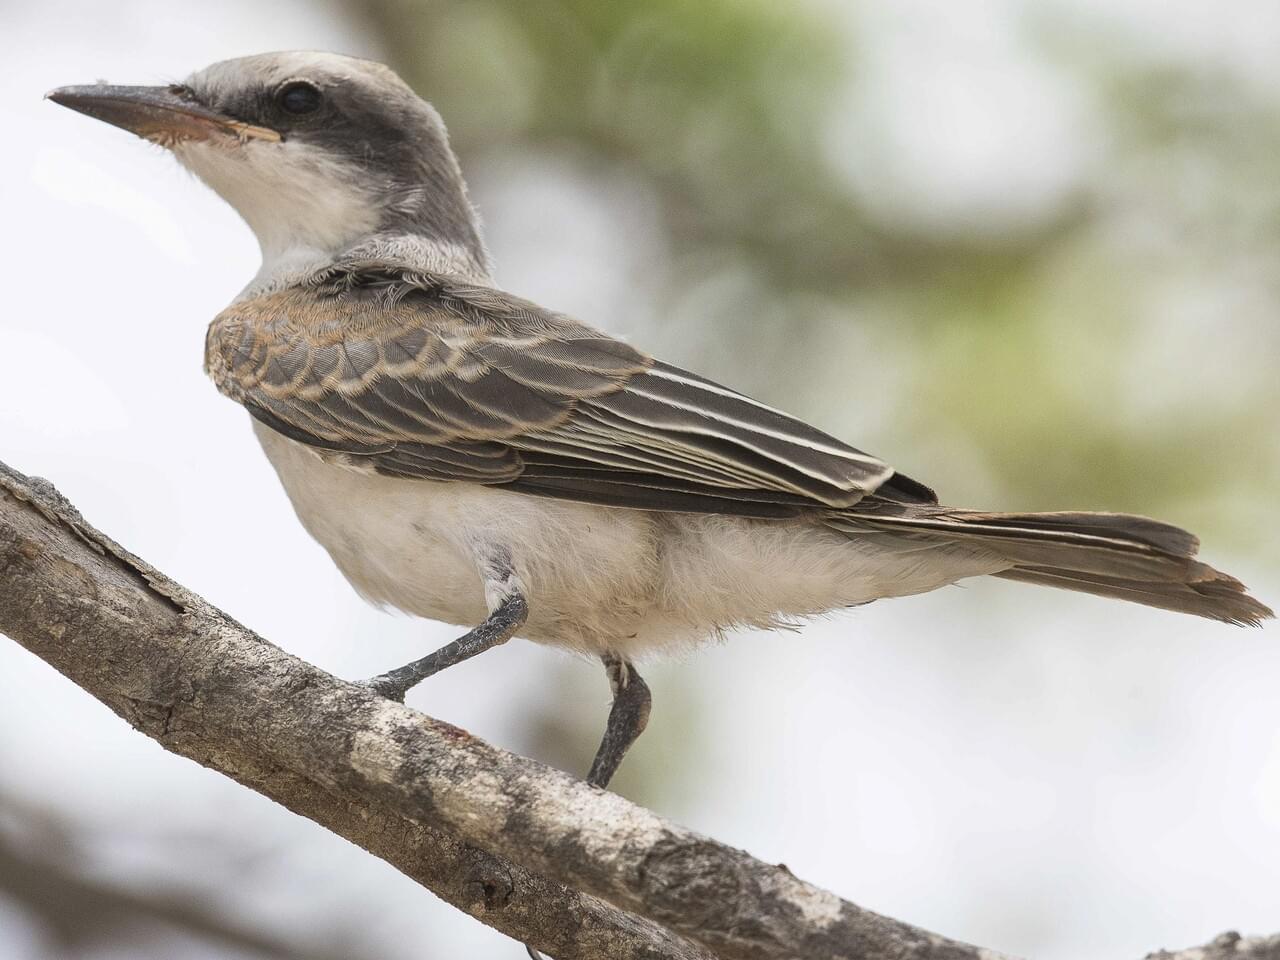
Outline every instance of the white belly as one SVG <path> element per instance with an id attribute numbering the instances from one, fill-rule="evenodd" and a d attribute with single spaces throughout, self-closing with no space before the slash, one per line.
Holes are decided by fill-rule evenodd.
<path id="1" fill-rule="evenodd" d="M 610 642 L 602 638 L 630 634 L 654 602 L 657 580 L 657 550 L 651 515 L 526 496 L 473 484 L 407 480 L 372 475 L 321 460 L 314 451 L 256 423 L 254 428 L 305 528 L 328 552 L 355 589 L 369 601 L 425 617 L 468 626 L 481 622 L 488 614 L 480 561 L 485 545 L 506 545 L 529 602 L 529 618 L 523 636 L 597 652 Z"/>
<path id="2" fill-rule="evenodd" d="M 943 543 L 929 546 L 879 535 L 858 540 L 806 521 L 765 521 L 616 509 L 529 496 L 473 484 L 404 480 L 369 474 L 322 460 L 316 452 L 255 422 L 255 431 L 305 528 L 328 552 L 355 589 L 369 601 L 420 616 L 471 627 L 489 614 L 480 562 L 487 547 L 507 550 L 530 607 L 523 637 L 591 653 L 611 651 L 630 658 L 657 648 L 686 644 L 738 626 L 766 627 L 879 598 L 922 592 L 963 577 L 1001 569 L 1008 562 Z"/>

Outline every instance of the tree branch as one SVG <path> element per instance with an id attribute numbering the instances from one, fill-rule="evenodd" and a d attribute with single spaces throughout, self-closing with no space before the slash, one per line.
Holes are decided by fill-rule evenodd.
<path id="1" fill-rule="evenodd" d="M 305 757 L 294 757 L 301 772 L 280 763 L 236 732 L 271 708 L 271 699 L 306 690 L 318 678 L 360 691 L 279 651 L 128 553 L 91 527 L 45 480 L 23 477 L 0 462 L 0 630 L 52 665 L 165 748 L 221 772 L 380 857 L 452 905 L 500 931 L 562 960 L 716 960 L 709 952 L 653 924 L 378 805 L 365 796 L 320 783 L 307 774 Z M 258 662 L 242 684 L 212 668 L 223 654 Z M 240 714 L 237 727 L 218 728 L 217 715 Z M 203 716 L 210 697 L 223 702 Z"/>
<path id="2" fill-rule="evenodd" d="M 998 960 L 1000 956 L 865 910 L 796 878 L 784 867 L 764 863 L 546 766 L 492 747 L 464 731 L 333 677 L 275 647 L 93 530 L 45 481 L 29 479 L 0 465 L 0 628 L 167 749 L 225 774 L 374 853 L 472 916 L 561 960 L 671 957 L 692 960 L 810 960 Z M 1204 956 L 1280 960 L 1267 941 L 1234 940 L 1231 953 Z M 1263 952 L 1239 952 L 1237 945 L 1261 942 Z M 1190 960 L 1191 953 L 1158 956 Z"/>
<path id="3" fill-rule="evenodd" d="M 1280 960 L 1280 934 L 1267 937 L 1244 938 L 1237 932 L 1227 932 L 1220 935 L 1207 945 L 1170 952 L 1163 950 L 1148 954 L 1145 960 Z"/>

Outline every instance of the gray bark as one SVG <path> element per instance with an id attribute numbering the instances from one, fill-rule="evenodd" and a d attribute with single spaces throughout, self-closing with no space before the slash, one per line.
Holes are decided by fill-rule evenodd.
<path id="1" fill-rule="evenodd" d="M 45 481 L 27 478 L 0 464 L 0 628 L 168 750 L 213 768 L 358 844 L 482 921 L 561 960 L 661 957 L 736 960 L 999 960 L 1000 956 L 868 911 L 794 877 L 784 866 L 766 864 L 542 764 L 502 751 L 452 726 L 325 673 L 274 646 L 93 530 Z M 1235 941 L 1230 953 L 1204 953 L 1203 957 L 1280 960 L 1275 941 Z M 1157 955 L 1188 960 L 1194 953 Z"/>
<path id="2" fill-rule="evenodd" d="M 1174 951 L 1160 950 L 1147 955 L 1146 960 L 1280 960 L 1280 935 L 1246 938 L 1235 932 L 1227 932 L 1220 935 L 1211 942 L 1203 946 Z"/>

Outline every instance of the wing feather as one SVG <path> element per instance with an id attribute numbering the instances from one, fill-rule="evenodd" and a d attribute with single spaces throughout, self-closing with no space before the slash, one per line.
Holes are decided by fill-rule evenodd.
<path id="1" fill-rule="evenodd" d="M 300 284 L 237 303 L 213 321 L 206 344 L 206 368 L 220 389 L 272 428 L 357 466 L 398 477 L 505 484 L 532 494 L 654 509 L 781 516 L 805 509 L 849 506 L 894 477 L 886 464 L 766 405 L 683 370 L 656 362 L 619 340 L 498 290 L 391 264 L 362 261 L 334 265 Z"/>

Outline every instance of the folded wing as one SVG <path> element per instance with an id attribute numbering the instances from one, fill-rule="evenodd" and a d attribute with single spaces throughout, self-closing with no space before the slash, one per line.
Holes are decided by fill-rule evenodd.
<path id="1" fill-rule="evenodd" d="M 302 284 L 238 303 L 220 315 L 209 329 L 205 367 L 220 388 L 272 429 L 353 465 L 398 477 L 504 484 L 527 493 L 631 507 L 766 516 L 789 515 L 814 506 L 847 507 L 879 487 L 910 500 L 930 500 L 929 490 L 895 474 L 887 465 L 785 414 L 697 376 L 655 361 L 619 340 L 506 293 L 435 275 L 367 262 L 336 265 Z"/>

